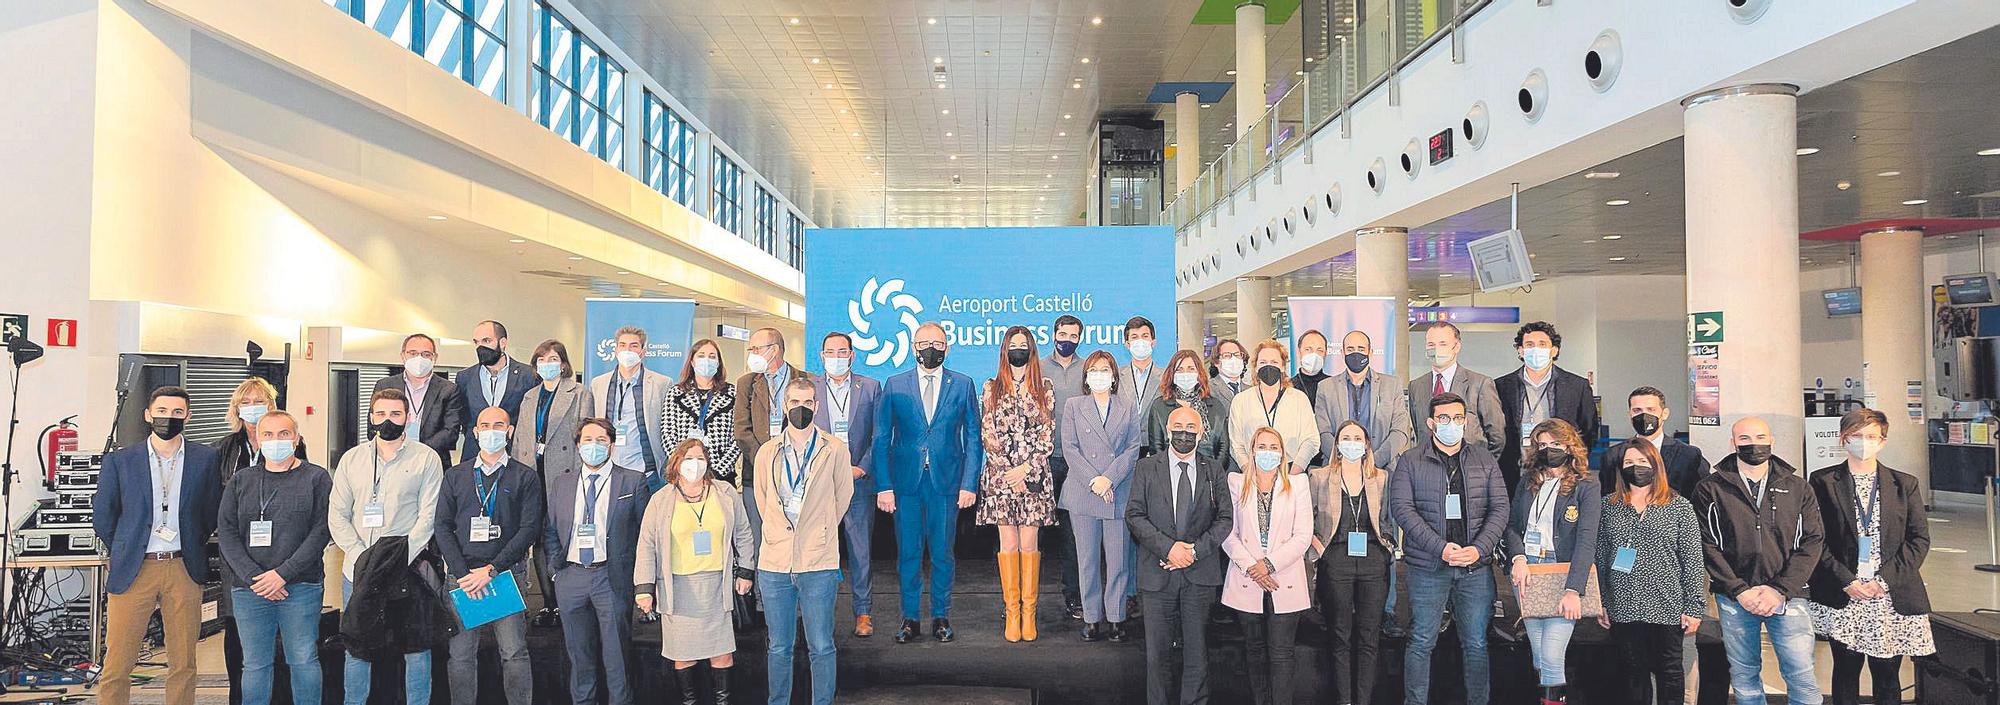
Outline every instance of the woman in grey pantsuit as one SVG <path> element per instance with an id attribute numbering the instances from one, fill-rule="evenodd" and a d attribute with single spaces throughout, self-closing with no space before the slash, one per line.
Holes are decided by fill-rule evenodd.
<path id="1" fill-rule="evenodd" d="M 514 459 L 536 469 L 544 482 L 545 497 L 552 492 L 560 475 L 576 471 L 579 466 L 576 441 L 579 424 L 593 406 L 591 390 L 576 381 L 566 347 L 559 341 L 551 339 L 538 344 L 530 358 L 541 382 L 524 393 L 510 453 Z M 543 598 L 542 610 L 532 617 L 535 624 L 544 625 L 553 619 L 556 612 L 552 577 L 542 558 L 527 561 L 536 575 L 536 583 Z"/>
<path id="2" fill-rule="evenodd" d="M 700 440 L 688 439 L 676 446 L 665 467 L 671 471 L 672 482 L 654 495 L 647 507 L 640 532 L 634 575 L 636 604 L 640 612 L 660 614 L 663 656 L 673 662 L 682 704 L 697 703 L 695 666 L 704 659 L 709 663 L 717 702 L 727 702 L 735 645 L 732 586 L 736 594 L 748 594 L 754 577 L 753 568 L 738 561 L 753 558 L 755 545 L 740 493 L 730 484 L 717 479 L 706 448 Z"/>
<path id="3" fill-rule="evenodd" d="M 1066 400 L 1061 427 L 1063 455 L 1070 467 L 1061 495 L 1061 507 L 1069 512 L 1076 544 L 1085 623 L 1081 639 L 1092 642 L 1107 636 L 1113 643 L 1126 641 L 1124 626 L 1128 571 L 1129 533 L 1124 524 L 1130 474 L 1136 461 L 1142 429 L 1134 403 L 1117 393 L 1117 364 L 1109 353 L 1098 350 L 1085 361 L 1085 393 Z"/>

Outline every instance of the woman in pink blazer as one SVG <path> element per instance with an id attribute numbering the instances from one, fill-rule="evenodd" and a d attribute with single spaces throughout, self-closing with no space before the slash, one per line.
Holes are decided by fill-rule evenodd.
<path id="1" fill-rule="evenodd" d="M 1293 480 L 1292 458 L 1286 456 L 1284 437 L 1269 427 L 1257 430 L 1252 437 L 1252 464 L 1228 478 L 1237 519 L 1222 547 L 1230 562 L 1221 602 L 1236 611 L 1244 629 L 1252 693 L 1255 705 L 1291 705 L 1294 701 L 1294 644 L 1300 615 L 1310 607 L 1305 556 L 1312 540 L 1314 516 L 1310 488 L 1303 478 Z"/>

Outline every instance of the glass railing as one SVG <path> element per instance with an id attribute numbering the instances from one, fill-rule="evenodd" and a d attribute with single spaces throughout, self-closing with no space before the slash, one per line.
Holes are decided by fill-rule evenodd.
<path id="1" fill-rule="evenodd" d="M 1385 87 L 1387 76 L 1458 28 L 1492 0 L 1330 0 L 1341 7 L 1330 14 L 1341 29 L 1331 34 L 1325 56 L 1311 60 L 1293 85 L 1268 107 L 1261 117 L 1208 164 L 1192 184 L 1184 185 L 1163 211 L 1163 221 L 1182 231 L 1226 200 L 1272 165 L 1302 145 L 1305 138 L 1325 128 L 1360 98 Z"/>

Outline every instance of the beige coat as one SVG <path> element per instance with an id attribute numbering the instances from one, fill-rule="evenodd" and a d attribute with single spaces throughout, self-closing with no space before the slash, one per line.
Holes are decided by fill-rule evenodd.
<path id="1" fill-rule="evenodd" d="M 756 555 L 759 570 L 792 574 L 839 569 L 840 563 L 838 535 L 854 492 L 849 450 L 836 436 L 814 427 L 816 446 L 808 464 L 804 499 L 796 526 L 784 513 L 778 490 L 785 477 L 784 435 L 766 441 L 759 449 L 754 460 L 755 477 L 752 489 L 762 523 L 762 542 Z"/>
<path id="2" fill-rule="evenodd" d="M 1335 465 L 1312 469 L 1309 475 L 1315 510 L 1314 537 L 1330 551 L 1346 551 L 1346 538 L 1333 535 L 1348 504 L 1342 496 L 1338 469 Z M 1363 484 L 1366 504 L 1370 516 L 1375 517 L 1374 527 L 1378 536 L 1377 542 L 1393 557 L 1396 551 L 1395 538 L 1396 527 L 1391 517 L 1384 512 L 1389 472 L 1376 470 L 1371 478 L 1364 474 Z M 1308 558 L 1317 560 L 1324 552 L 1311 551 Z"/>
<path id="3" fill-rule="evenodd" d="M 671 568 L 674 543 L 671 535 L 674 512 L 682 502 L 676 485 L 669 485 L 654 494 L 647 506 L 640 530 L 633 576 L 637 594 L 654 594 L 658 613 L 675 615 Z M 722 508 L 725 531 L 731 539 L 724 544 L 730 549 L 723 554 L 724 579 L 719 584 L 722 593 L 713 598 L 713 604 L 733 606 L 733 579 L 739 558 L 752 555 L 754 541 L 739 492 L 725 482 L 714 481 L 709 484 L 710 490 L 716 493 Z"/>

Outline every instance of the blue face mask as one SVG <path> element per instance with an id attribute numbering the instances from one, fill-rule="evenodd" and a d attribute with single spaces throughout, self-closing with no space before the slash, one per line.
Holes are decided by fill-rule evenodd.
<path id="1" fill-rule="evenodd" d="M 1280 464 L 1282 460 L 1281 452 L 1268 450 L 1260 450 L 1254 452 L 1254 460 L 1259 469 L 1266 471 L 1271 471 L 1276 469 Z"/>
<path id="2" fill-rule="evenodd" d="M 263 404 L 239 406 L 239 418 L 246 427 L 254 427 L 268 412 L 270 406 Z"/>
<path id="3" fill-rule="evenodd" d="M 508 446 L 507 432 L 496 429 L 479 430 L 476 435 L 478 444 L 482 451 L 489 453 L 499 453 Z"/>
<path id="4" fill-rule="evenodd" d="M 541 362 L 537 364 L 536 371 L 540 378 L 545 381 L 552 381 L 561 375 L 561 364 L 558 362 Z"/>
<path id="5" fill-rule="evenodd" d="M 292 439 L 273 439 L 261 441 L 259 445 L 260 453 L 266 458 L 268 462 L 281 464 L 290 460 L 296 451 L 296 441 Z"/>
<path id="6" fill-rule="evenodd" d="M 1447 446 L 1458 445 L 1464 438 L 1464 422 L 1445 422 L 1436 424 L 1434 431 L 1437 440 Z"/>
<path id="7" fill-rule="evenodd" d="M 715 375 L 719 367 L 719 360 L 715 358 L 696 358 L 693 363 L 693 368 L 695 373 L 698 377 L 707 378 Z"/>
<path id="8" fill-rule="evenodd" d="M 1552 348 L 1545 348 L 1536 347 L 1532 348 L 1524 348 L 1522 352 L 1522 359 L 1528 368 L 1539 371 L 1547 369 L 1552 362 Z"/>
<path id="9" fill-rule="evenodd" d="M 607 460 L 609 453 L 609 445 L 594 442 L 578 445 L 578 452 L 585 465 L 593 467 L 600 466 Z"/>

